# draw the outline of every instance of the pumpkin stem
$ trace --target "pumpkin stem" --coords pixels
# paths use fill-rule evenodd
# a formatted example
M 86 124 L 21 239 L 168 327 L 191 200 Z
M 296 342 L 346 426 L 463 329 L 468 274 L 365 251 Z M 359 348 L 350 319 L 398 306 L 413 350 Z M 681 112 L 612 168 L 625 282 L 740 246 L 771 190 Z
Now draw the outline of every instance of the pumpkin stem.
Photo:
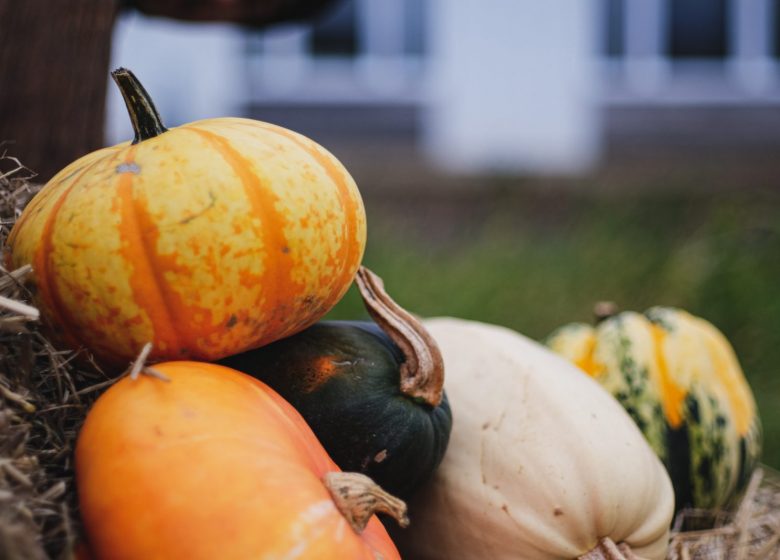
M 638 558 L 627 544 L 623 543 L 617 545 L 608 536 L 600 539 L 597 546 L 593 549 L 577 558 L 577 560 L 638 560 Z
M 354 531 L 359 534 L 363 531 L 371 517 L 377 512 L 384 512 L 393 517 L 401 527 L 407 527 L 409 523 L 406 504 L 401 500 L 389 494 L 367 476 L 357 472 L 327 472 L 323 478 L 323 482 L 330 493 L 337 508 L 346 519 Z
M 111 76 L 118 87 L 125 102 L 135 135 L 132 145 L 160 135 L 168 130 L 163 124 L 149 94 L 131 71 L 124 68 L 119 68 L 111 72 Z
M 413 398 L 422 400 L 433 407 L 438 406 L 442 400 L 444 377 L 444 363 L 438 345 L 419 320 L 395 302 L 385 291 L 382 279 L 362 265 L 358 270 L 355 280 L 368 313 L 378 325 L 401 350 L 405 357 L 400 369 L 400 386 L 401 392 Z
M 598 324 L 616 315 L 620 312 L 620 308 L 615 302 L 609 301 L 600 301 L 595 303 L 593 309 L 593 314 L 597 325 Z

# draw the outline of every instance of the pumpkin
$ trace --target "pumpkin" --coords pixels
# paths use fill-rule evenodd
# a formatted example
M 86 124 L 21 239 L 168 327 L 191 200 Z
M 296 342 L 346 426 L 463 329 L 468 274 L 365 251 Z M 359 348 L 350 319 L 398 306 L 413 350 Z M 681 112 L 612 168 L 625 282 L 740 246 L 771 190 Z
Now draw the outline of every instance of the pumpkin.
M 365 212 L 357 187 L 345 168 L 317 143 L 284 128 L 244 118 L 205 119 L 166 131 L 148 95 L 130 71 L 119 69 L 112 74 L 124 97 L 136 135 L 135 141 L 95 151 L 72 163 L 51 179 L 23 212 L 8 238 L 8 266 L 33 265 L 38 305 L 66 343 L 74 347 L 85 346 L 106 364 L 127 364 L 148 341 L 154 345 L 152 360 L 195 358 L 211 361 L 288 336 L 316 322 L 341 298 L 349 286 L 362 257 L 366 235 Z
M 377 322 L 322 322 L 284 340 L 222 360 L 223 364 L 250 374 L 271 386 L 301 413 L 336 463 L 343 469 L 365 473 L 392 494 L 407 498 L 435 470 L 444 455 L 452 424 L 451 412 L 443 390 L 443 366 L 438 348 L 419 321 L 394 302 L 385 292 L 381 279 L 366 268 L 360 267 L 356 280 L 365 305 Z
M 674 509 L 673 492 L 667 473 L 629 416 L 605 390 L 566 361 L 539 344 L 503 327 L 443 317 L 423 322 L 442 350 L 446 371 L 445 388 L 456 416 L 448 450 L 439 468 L 408 505 L 413 524 L 395 538 L 403 555 L 417 559 L 522 559 L 531 560 L 619 558 L 607 552 L 623 548 L 643 558 L 663 559 L 668 545 L 668 532 Z
M 573 362 L 613 394 L 633 418 L 669 471 L 675 490 L 677 507 L 717 508 L 728 505 L 746 485 L 761 455 L 761 426 L 753 396 L 733 349 L 723 334 L 711 324 L 682 310 L 665 307 L 654 307 L 642 314 L 629 311 L 605 315 L 596 327 L 579 322 L 561 327 L 547 338 L 549 347 Z
M 362 474 L 340 472 L 299 414 L 272 389 L 251 377 L 218 365 L 195 362 L 168 362 L 155 366 L 155 373 L 167 379 L 125 377 L 100 396 L 89 413 L 77 440 L 75 465 L 80 509 L 90 551 L 94 559 L 161 559 L 334 558 L 355 559 L 398 558 L 397 550 L 373 512 L 388 511 L 405 523 L 405 505 L 380 489 Z

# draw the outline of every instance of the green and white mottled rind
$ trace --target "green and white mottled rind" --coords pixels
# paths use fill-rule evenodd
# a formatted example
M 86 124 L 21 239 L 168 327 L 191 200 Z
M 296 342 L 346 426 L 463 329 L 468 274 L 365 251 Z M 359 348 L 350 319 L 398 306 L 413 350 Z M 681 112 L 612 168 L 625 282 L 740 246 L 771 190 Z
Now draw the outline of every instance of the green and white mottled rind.
M 623 312 L 603 321 L 595 327 L 581 323 L 566 325 L 550 335 L 546 342 L 551 349 L 571 360 L 613 394 L 633 418 L 667 468 L 674 485 L 678 509 L 687 506 L 710 508 L 725 506 L 743 489 L 759 459 L 761 450 L 761 426 L 752 394 L 731 346 L 722 333 L 709 323 L 679 309 L 656 307 L 643 313 Z

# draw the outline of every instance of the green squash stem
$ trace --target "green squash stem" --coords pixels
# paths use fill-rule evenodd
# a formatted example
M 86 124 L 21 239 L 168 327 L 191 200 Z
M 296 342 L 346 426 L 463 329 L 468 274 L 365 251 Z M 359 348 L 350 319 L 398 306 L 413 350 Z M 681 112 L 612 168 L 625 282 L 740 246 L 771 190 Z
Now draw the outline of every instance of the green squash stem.
M 111 77 L 117 85 L 125 102 L 135 135 L 133 144 L 156 137 L 168 130 L 163 124 L 159 114 L 148 93 L 136 77 L 130 70 L 121 67 L 111 72 Z
M 601 538 L 596 547 L 588 552 L 578 557 L 577 560 L 640 560 L 632 551 L 630 547 L 624 543 L 617 545 L 608 537 Z
M 415 399 L 423 401 L 432 407 L 438 406 L 442 401 L 444 377 L 444 362 L 437 343 L 418 319 L 395 302 L 385 291 L 382 279 L 365 267 L 361 266 L 358 271 L 355 280 L 368 313 L 377 324 L 401 350 L 406 357 L 400 368 L 400 386 L 401 392 Z
M 354 531 L 358 534 L 362 533 L 370 518 L 377 512 L 387 513 L 395 519 L 401 527 L 407 527 L 409 523 L 405 502 L 389 494 L 367 476 L 357 472 L 329 472 L 324 475 L 323 482 L 330 493 L 337 508 L 346 519 Z

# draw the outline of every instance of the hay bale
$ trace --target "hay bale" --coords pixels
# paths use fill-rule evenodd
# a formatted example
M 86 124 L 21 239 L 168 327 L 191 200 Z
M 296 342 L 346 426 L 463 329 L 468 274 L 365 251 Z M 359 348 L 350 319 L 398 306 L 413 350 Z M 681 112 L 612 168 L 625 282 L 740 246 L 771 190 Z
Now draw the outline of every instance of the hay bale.
M 87 409 L 99 391 L 89 389 L 108 380 L 97 368 L 76 366 L 75 353 L 56 350 L 43 333 L 34 307 L 30 305 L 32 295 L 24 288 L 24 281 L 31 271 L 29 266 L 11 272 L 0 265 L 0 558 L 11 560 L 20 559 L 71 558 L 77 535 L 76 497 L 73 481 L 72 450 L 76 435 Z M 0 252 L 5 255 L 5 240 L 22 209 L 40 188 L 29 181 L 33 175 L 15 159 L 3 156 L 0 160 Z
M 675 521 L 668 560 L 754 560 L 770 558 L 780 558 L 780 473 L 767 467 L 756 469 L 738 508 L 732 511 L 682 510 Z

